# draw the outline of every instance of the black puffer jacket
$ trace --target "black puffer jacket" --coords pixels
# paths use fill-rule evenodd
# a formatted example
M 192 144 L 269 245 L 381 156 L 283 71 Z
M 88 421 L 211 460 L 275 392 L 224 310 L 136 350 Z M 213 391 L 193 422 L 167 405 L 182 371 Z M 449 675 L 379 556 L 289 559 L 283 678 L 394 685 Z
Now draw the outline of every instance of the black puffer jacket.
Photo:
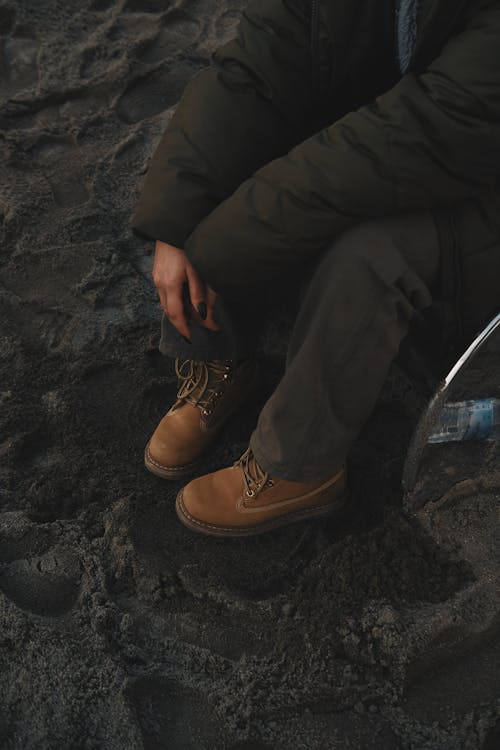
M 227 298 L 252 295 L 262 282 L 321 253 L 334 237 L 359 221 L 430 208 L 436 213 L 443 247 L 442 281 L 450 338 L 469 338 L 500 306 L 500 0 L 420 0 L 417 43 L 408 73 L 401 77 L 396 61 L 394 33 L 395 0 L 250 0 L 242 18 L 236 38 L 215 51 L 210 65 L 191 80 L 153 157 L 133 224 L 138 233 L 182 247 L 207 281 Z

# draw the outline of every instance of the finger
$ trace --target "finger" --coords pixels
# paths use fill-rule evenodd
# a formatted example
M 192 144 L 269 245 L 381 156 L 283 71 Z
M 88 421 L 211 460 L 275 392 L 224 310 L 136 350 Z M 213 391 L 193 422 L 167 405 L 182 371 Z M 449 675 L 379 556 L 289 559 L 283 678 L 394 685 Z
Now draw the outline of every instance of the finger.
M 217 325 L 213 319 L 211 319 L 208 313 L 208 308 L 207 310 L 207 318 L 203 319 L 197 311 L 192 310 L 192 314 L 194 319 L 200 326 L 213 331 L 218 331 L 220 327 Z
M 162 287 L 158 287 L 157 289 L 160 305 L 165 314 L 166 314 L 167 308 L 167 296 L 166 292 Z
M 206 320 L 207 310 L 205 298 L 206 296 L 206 286 L 196 270 L 192 266 L 188 266 L 186 270 L 187 279 L 191 304 L 194 310 L 198 313 L 202 320 Z
M 157 264 L 157 258 L 156 255 L 151 273 L 152 280 L 157 292 L 160 302 L 161 306 L 165 311 L 166 307 L 166 302 L 167 296 L 166 292 L 165 283 L 161 275 L 158 270 Z
M 165 286 L 158 286 L 157 291 L 160 304 L 164 314 L 168 317 L 168 298 L 167 291 Z
M 207 326 L 212 330 L 216 331 L 220 330 L 220 326 L 216 321 L 214 315 L 214 309 L 215 303 L 218 297 L 217 293 L 214 290 L 207 286 L 207 316 L 206 320 Z
M 217 331 L 221 329 L 214 317 L 213 309 L 217 295 L 211 298 L 207 293 L 207 301 L 205 304 L 205 317 L 201 316 L 198 311 L 192 309 L 192 314 L 196 321 L 199 325 L 213 331 Z
M 167 289 L 167 304 L 166 313 L 171 323 L 178 331 L 181 335 L 190 340 L 191 336 L 187 322 L 182 295 L 182 291 L 181 287 L 178 286 Z

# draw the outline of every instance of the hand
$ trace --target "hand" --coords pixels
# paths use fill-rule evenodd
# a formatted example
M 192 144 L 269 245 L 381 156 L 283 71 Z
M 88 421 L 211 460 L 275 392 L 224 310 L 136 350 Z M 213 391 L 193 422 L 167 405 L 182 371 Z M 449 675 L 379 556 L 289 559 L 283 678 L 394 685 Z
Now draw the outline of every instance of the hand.
M 206 285 L 187 257 L 184 251 L 176 247 L 160 241 L 156 241 L 152 277 L 158 292 L 162 308 L 172 324 L 184 337 L 190 340 L 190 333 L 188 323 L 188 314 L 193 315 L 199 324 L 208 329 L 216 331 L 220 329 L 213 316 L 213 309 L 217 296 L 216 292 Z M 183 296 L 183 286 L 187 284 L 192 309 L 186 312 Z

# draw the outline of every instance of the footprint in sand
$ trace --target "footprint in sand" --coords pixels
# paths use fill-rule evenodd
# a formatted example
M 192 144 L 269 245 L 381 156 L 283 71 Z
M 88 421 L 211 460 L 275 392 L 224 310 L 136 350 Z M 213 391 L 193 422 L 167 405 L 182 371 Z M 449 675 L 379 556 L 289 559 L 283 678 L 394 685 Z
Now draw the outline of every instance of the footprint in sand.
M 95 0 L 90 4 L 89 9 L 91 11 L 105 11 L 115 6 L 116 4 L 116 0 Z
M 3 5 L 0 9 L 0 36 L 6 35 L 10 32 L 14 25 L 16 20 L 16 10 L 13 6 Z
M 186 59 L 178 62 L 169 69 L 162 69 L 134 81 L 126 90 L 118 101 L 116 110 L 119 118 L 128 125 L 146 119 L 166 110 L 177 103 L 186 85 L 199 67 Z
M 17 449 L 12 459 L 21 467 L 31 472 L 45 469 L 52 470 L 56 469 L 62 460 L 58 446 L 52 444 L 50 437 L 42 426 L 40 426 L 25 434 L 22 438 L 18 439 Z
M 165 408 L 165 403 L 169 403 L 174 399 L 176 390 L 176 378 L 172 377 L 168 386 L 163 377 L 156 376 L 154 372 L 147 372 L 147 378 L 138 390 L 134 373 L 124 374 L 122 367 L 104 366 L 88 373 L 83 380 L 80 396 L 77 402 L 78 406 L 86 416 L 87 422 L 100 433 L 101 439 L 110 441 L 116 445 L 122 445 L 124 451 L 127 445 L 133 445 L 142 452 L 143 447 L 150 435 L 151 427 Z M 120 388 L 125 388 L 126 392 L 134 392 L 136 396 L 125 404 L 120 394 Z
M 64 208 L 80 205 L 86 202 L 89 196 L 85 183 L 77 162 L 78 147 L 71 139 L 62 136 L 52 135 L 43 135 L 33 148 L 34 159 L 42 169 L 45 177 L 50 185 L 55 203 Z
M 163 13 L 168 7 L 169 3 L 164 0 L 127 0 L 123 8 L 124 12 L 139 13 Z
M 72 608 L 78 596 L 81 576 L 80 564 L 77 555 L 70 550 L 50 549 L 44 553 L 33 557 L 29 555 L 31 545 L 21 539 L 10 550 L 11 555 L 16 552 L 16 559 L 5 560 L 5 554 L 1 554 L 5 561 L 0 562 L 0 590 L 20 608 L 37 615 L 52 617 L 65 614 Z
M 36 84 L 39 76 L 38 67 L 38 59 L 39 43 L 34 39 L 30 38 L 5 36 L 0 38 L 0 88 L 27 88 Z
M 166 748 L 174 748 L 178 750 L 212 750 L 217 747 L 226 747 L 220 729 L 213 717 L 213 711 L 199 692 L 183 687 L 162 677 L 138 679 L 128 690 L 137 715 L 143 738 L 144 748 L 148 750 L 162 750 Z
M 155 63 L 173 56 L 177 52 L 195 43 L 199 36 L 201 28 L 200 24 L 183 12 L 172 12 L 165 21 L 165 25 L 154 39 L 144 42 L 138 46 L 136 53 L 138 58 L 147 63 Z

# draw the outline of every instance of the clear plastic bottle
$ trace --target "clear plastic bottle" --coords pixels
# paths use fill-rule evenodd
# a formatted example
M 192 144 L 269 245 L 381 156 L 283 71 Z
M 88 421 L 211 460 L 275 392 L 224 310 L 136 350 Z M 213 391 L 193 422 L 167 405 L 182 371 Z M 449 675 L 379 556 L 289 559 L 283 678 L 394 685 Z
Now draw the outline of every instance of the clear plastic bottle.
M 436 418 L 434 432 L 428 437 L 428 442 L 434 444 L 454 441 L 477 440 L 500 440 L 500 399 L 494 398 L 471 400 L 445 404 Z

